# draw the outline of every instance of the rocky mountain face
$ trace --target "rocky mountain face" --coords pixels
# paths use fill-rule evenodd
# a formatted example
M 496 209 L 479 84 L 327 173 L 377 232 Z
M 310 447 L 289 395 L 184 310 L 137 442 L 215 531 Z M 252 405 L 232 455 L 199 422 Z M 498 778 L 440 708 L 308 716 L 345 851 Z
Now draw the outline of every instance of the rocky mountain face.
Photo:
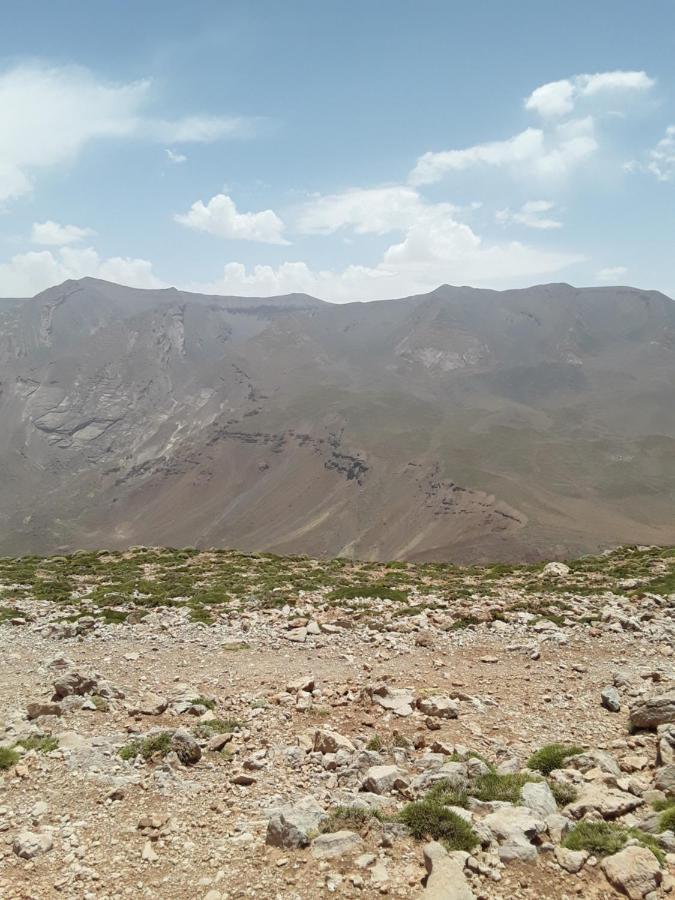
M 502 293 L 444 286 L 427 295 L 380 303 L 333 305 L 302 295 L 263 299 L 204 296 L 169 290 L 136 290 L 92 279 L 67 282 L 29 299 L 0 302 L 0 553 L 56 552 L 79 547 L 148 545 L 232 546 L 240 549 L 377 559 L 459 560 L 536 559 L 593 551 L 620 543 L 675 543 L 675 303 L 659 293 L 623 288 L 576 289 L 561 283 Z

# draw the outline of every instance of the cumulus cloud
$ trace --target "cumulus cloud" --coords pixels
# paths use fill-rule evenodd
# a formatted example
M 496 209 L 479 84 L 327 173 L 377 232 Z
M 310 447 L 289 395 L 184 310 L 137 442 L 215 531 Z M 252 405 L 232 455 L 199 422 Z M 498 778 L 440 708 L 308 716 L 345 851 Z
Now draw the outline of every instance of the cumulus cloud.
M 562 222 L 544 214 L 554 209 L 555 204 L 549 201 L 540 200 L 536 201 L 528 201 L 515 212 L 507 208 L 497 211 L 495 218 L 501 224 L 513 223 L 540 230 L 556 229 L 562 227 Z
M 613 283 L 615 284 L 625 277 L 628 271 L 627 267 L 621 266 L 615 266 L 613 267 L 607 267 L 602 269 L 597 272 L 595 277 L 596 281 L 606 283 Z
M 304 261 L 287 262 L 277 267 L 258 265 L 250 269 L 238 262 L 227 263 L 220 278 L 208 284 L 192 285 L 193 289 L 214 293 L 239 294 L 253 296 L 301 291 L 335 302 L 389 298 L 432 290 L 442 283 L 505 286 L 548 275 L 582 259 L 579 255 L 538 249 L 519 242 L 487 243 L 467 225 L 456 220 L 444 204 L 429 204 L 418 218 L 404 229 L 402 239 L 388 247 L 375 266 L 350 265 L 340 270 L 316 270 Z
M 597 150 L 598 145 L 594 133 L 594 124 L 591 116 L 583 119 L 574 119 L 556 126 L 550 133 L 538 128 L 529 128 L 506 140 L 476 145 L 464 149 L 424 153 L 418 160 L 410 176 L 410 182 L 418 186 L 437 182 L 450 173 L 478 166 L 488 166 L 509 169 L 514 172 L 526 172 L 543 178 L 563 176 Z
M 206 205 L 200 200 L 193 203 L 188 212 L 174 215 L 175 221 L 194 230 L 205 232 L 221 238 L 243 240 L 283 245 L 290 243 L 283 237 L 284 223 L 271 209 L 255 212 L 239 213 L 232 198 L 225 194 L 217 194 Z
M 53 67 L 32 64 L 15 66 L 0 73 L 0 203 L 19 196 L 31 190 L 35 173 L 46 168 L 71 162 L 86 145 L 97 139 L 142 139 L 167 143 L 209 141 L 238 135 L 250 126 L 247 120 L 206 116 L 191 116 L 173 121 L 155 118 L 148 111 L 153 99 L 152 83 L 148 79 L 126 83 L 111 83 L 100 80 L 88 70 L 80 67 Z
M 37 222 L 33 224 L 31 234 L 31 242 L 36 244 L 45 245 L 63 246 L 81 241 L 85 238 L 96 234 L 92 229 L 79 227 L 74 225 L 62 225 L 51 220 L 43 222 Z
M 584 98 L 647 90 L 655 85 L 655 81 L 643 71 L 630 71 L 618 70 L 609 72 L 576 75 L 570 78 L 547 83 L 536 88 L 524 101 L 525 108 L 546 117 L 559 117 L 572 113 L 578 100 Z
M 57 251 L 43 250 L 17 254 L 5 263 L 0 263 L 0 281 L 3 296 L 31 296 L 45 289 L 68 279 L 75 279 L 87 276 L 97 277 L 134 287 L 157 288 L 166 286 L 153 272 L 151 263 L 143 259 L 114 257 L 102 259 L 94 248 L 78 248 L 64 245 Z

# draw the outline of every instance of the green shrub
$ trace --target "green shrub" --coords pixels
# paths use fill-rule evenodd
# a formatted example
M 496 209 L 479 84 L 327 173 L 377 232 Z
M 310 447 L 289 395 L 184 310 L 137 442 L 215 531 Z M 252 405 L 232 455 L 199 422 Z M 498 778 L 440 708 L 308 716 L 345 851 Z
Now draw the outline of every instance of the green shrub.
M 476 778 L 472 783 L 468 793 L 479 800 L 486 802 L 499 801 L 517 804 L 520 800 L 521 790 L 525 783 L 532 780 L 531 776 L 518 773 L 500 775 L 494 772 L 489 772 Z
M 575 801 L 578 797 L 578 793 L 574 786 L 567 784 L 554 781 L 549 781 L 549 786 L 552 792 L 558 806 L 563 807 Z
M 405 603 L 408 599 L 408 595 L 403 591 L 378 582 L 373 582 L 368 584 L 354 585 L 333 590 L 329 594 L 327 599 L 332 600 L 367 599 L 370 598 L 388 600 Z
M 216 706 L 216 701 L 213 699 L 201 696 L 194 698 L 189 701 L 192 705 L 198 705 L 203 706 L 212 711 Z
M 384 745 L 379 735 L 375 734 L 370 739 L 366 745 L 366 749 L 370 751 L 374 751 L 378 752 L 381 751 Z
M 569 757 L 583 752 L 583 749 L 574 745 L 568 745 L 560 743 L 551 743 L 543 747 L 532 755 L 529 759 L 527 763 L 528 768 L 541 772 L 544 775 L 548 775 L 555 769 L 564 768 L 565 760 Z
M 470 824 L 458 815 L 436 799 L 427 798 L 409 803 L 400 812 L 398 816 L 399 821 L 407 826 L 412 834 L 416 839 L 423 840 L 431 839 L 441 841 L 448 850 L 460 850 L 471 852 L 478 843 L 478 839 Z
M 610 855 L 620 851 L 627 841 L 625 830 L 618 826 L 604 821 L 598 822 L 583 821 L 576 824 L 566 836 L 563 841 L 563 846 L 568 849 L 576 851 L 585 850 L 595 855 Z
M 166 731 L 152 734 L 144 738 L 135 739 L 122 747 L 118 753 L 121 758 L 125 760 L 130 760 L 140 756 L 146 760 L 157 754 L 163 757 L 167 755 L 171 747 L 172 733 Z
M 28 737 L 20 740 L 16 743 L 23 747 L 26 751 L 35 750 L 43 753 L 47 753 L 58 748 L 59 744 L 58 739 L 52 736 L 44 736 L 42 737 Z
M 449 779 L 441 779 L 434 784 L 425 796 L 425 799 L 438 802 L 444 805 L 449 806 L 468 807 L 468 793 L 452 786 Z
M 354 807 L 339 806 L 331 811 L 326 819 L 324 819 L 320 826 L 321 833 L 330 833 L 344 829 L 357 831 L 361 831 L 370 823 L 373 818 L 378 819 L 384 818 L 378 810 Z
M 16 750 L 4 747 L 0 747 L 0 771 L 9 769 L 19 761 L 20 755 Z
M 662 812 L 659 821 L 659 831 L 662 832 L 668 830 L 675 832 L 675 800 L 673 805 Z
M 209 721 L 200 722 L 193 730 L 195 736 L 202 739 L 208 739 L 213 736 L 218 734 L 231 733 L 240 728 L 240 723 L 234 719 L 224 719 L 216 718 Z
M 611 855 L 618 852 L 625 846 L 629 839 L 635 839 L 652 852 L 661 864 L 664 860 L 665 856 L 654 836 L 641 831 L 636 828 L 626 828 L 616 824 L 607 822 L 594 822 L 582 821 L 575 825 L 563 840 L 563 846 L 571 850 L 585 850 L 597 856 Z

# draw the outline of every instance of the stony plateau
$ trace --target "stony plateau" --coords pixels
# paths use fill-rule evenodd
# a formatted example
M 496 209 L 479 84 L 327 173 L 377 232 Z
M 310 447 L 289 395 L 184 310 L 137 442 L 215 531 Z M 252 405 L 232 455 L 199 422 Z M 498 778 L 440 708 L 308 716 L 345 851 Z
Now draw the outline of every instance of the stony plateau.
M 4 652 L 0 687 L 0 896 L 5 900 L 157 898 L 211 900 L 251 897 L 302 900 L 332 896 L 420 898 L 424 900 L 609 900 L 624 897 L 663 900 L 675 894 L 675 551 L 646 545 L 564 563 L 464 567 L 431 563 L 369 563 L 212 550 L 147 548 L 0 559 L 0 643 Z

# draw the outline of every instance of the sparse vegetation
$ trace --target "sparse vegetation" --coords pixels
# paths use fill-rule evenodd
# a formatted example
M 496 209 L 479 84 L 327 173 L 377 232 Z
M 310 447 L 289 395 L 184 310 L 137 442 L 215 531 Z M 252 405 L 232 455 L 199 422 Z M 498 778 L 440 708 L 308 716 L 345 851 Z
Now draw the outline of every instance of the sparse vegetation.
M 600 856 L 610 855 L 618 852 L 625 846 L 629 839 L 634 839 L 652 851 L 659 861 L 663 863 L 664 855 L 658 844 L 657 840 L 653 836 L 634 828 L 627 828 L 614 823 L 602 821 L 598 822 L 583 821 L 576 824 L 563 840 L 563 846 L 571 850 L 585 850 L 595 855 Z
M 146 760 L 150 759 L 156 755 L 160 757 L 166 756 L 170 750 L 171 746 L 172 732 L 163 731 L 149 735 L 143 738 L 135 739 L 123 746 L 120 750 L 118 755 L 124 760 L 131 760 L 139 756 Z
M 583 748 L 573 745 L 558 743 L 551 743 L 543 747 L 532 755 L 527 762 L 528 768 L 539 772 L 546 776 L 556 769 L 564 768 L 565 762 L 568 757 L 578 754 L 583 752 Z
M 12 768 L 20 759 L 20 755 L 16 750 L 5 747 L 0 747 L 0 771 Z
M 48 753 L 58 748 L 59 742 L 57 738 L 52 736 L 44 736 L 42 737 L 29 737 L 20 739 L 17 744 L 21 746 L 27 751 L 34 750 L 43 753 Z
M 471 826 L 457 813 L 447 808 L 445 804 L 435 797 L 427 795 L 424 799 L 408 803 L 401 811 L 398 816 L 398 820 L 407 826 L 414 837 L 419 840 L 437 840 L 443 843 L 448 850 L 460 850 L 471 852 L 478 843 L 478 838 Z

